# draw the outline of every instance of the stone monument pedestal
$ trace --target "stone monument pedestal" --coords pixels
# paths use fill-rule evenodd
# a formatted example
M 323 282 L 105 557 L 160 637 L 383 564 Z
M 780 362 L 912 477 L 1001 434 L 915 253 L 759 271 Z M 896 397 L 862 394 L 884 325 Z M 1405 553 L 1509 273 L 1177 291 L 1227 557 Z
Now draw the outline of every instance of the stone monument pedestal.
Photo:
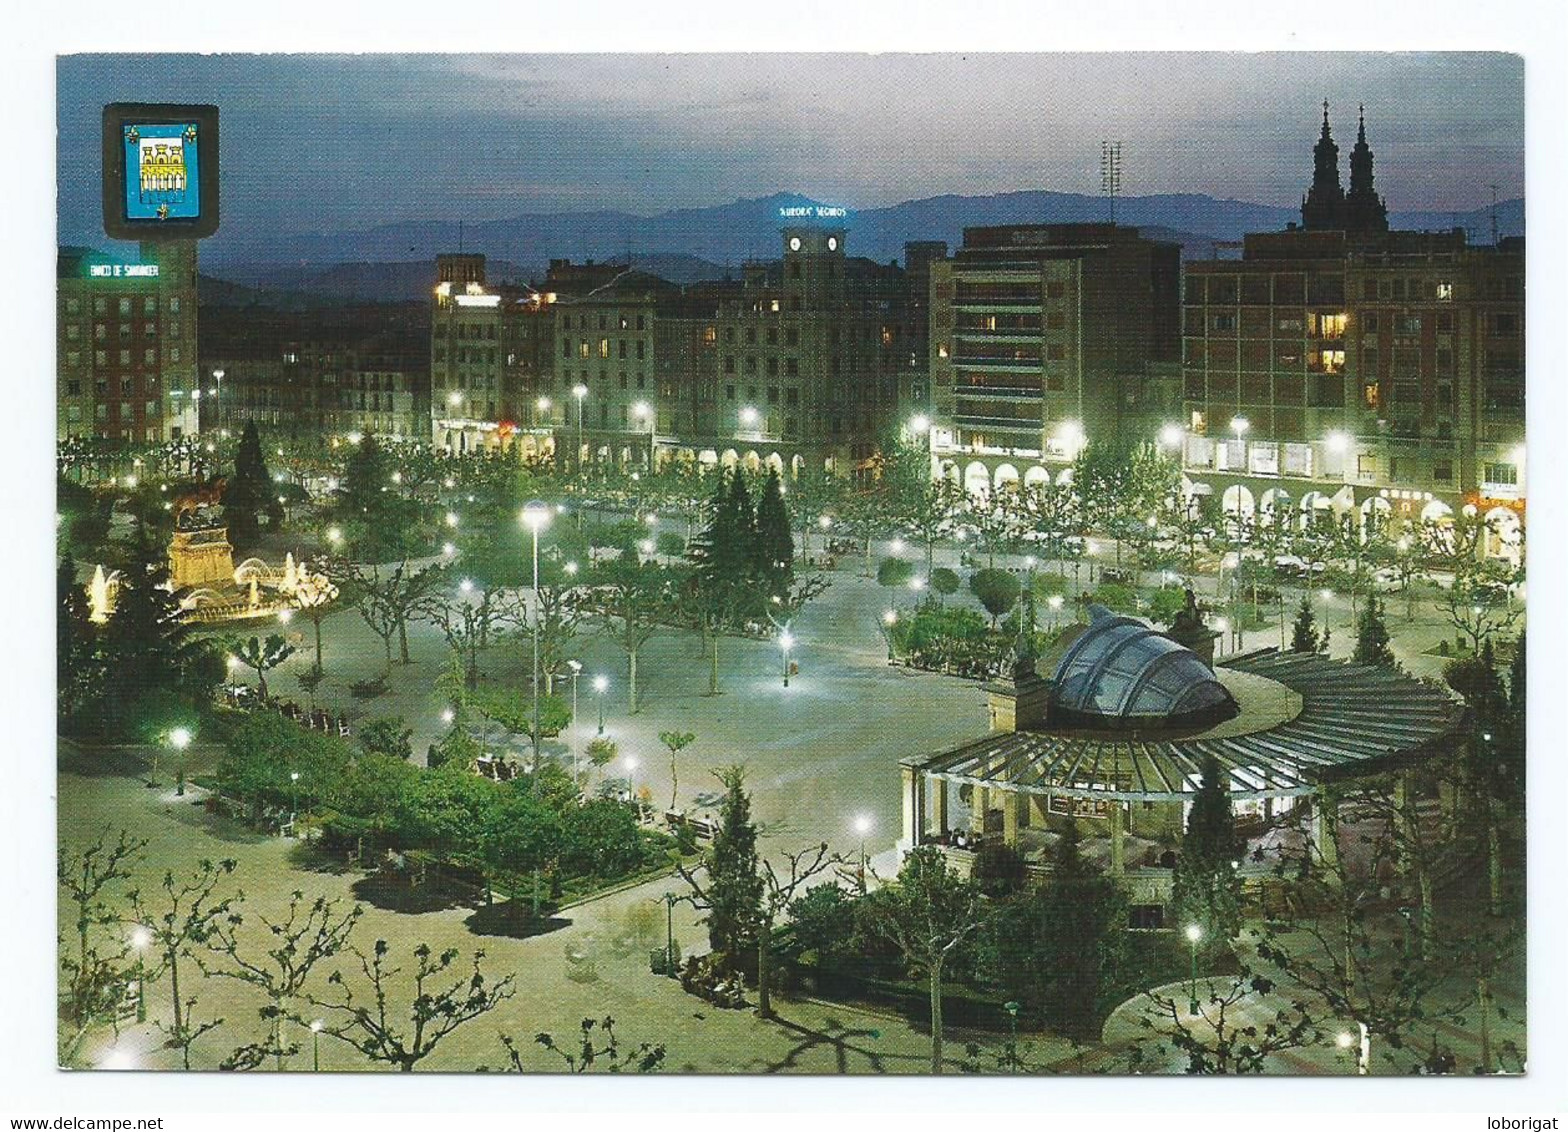
M 227 527 L 214 527 L 176 531 L 169 547 L 169 562 L 171 583 L 176 590 L 180 589 L 233 584 L 234 578 L 233 549 L 227 538 Z

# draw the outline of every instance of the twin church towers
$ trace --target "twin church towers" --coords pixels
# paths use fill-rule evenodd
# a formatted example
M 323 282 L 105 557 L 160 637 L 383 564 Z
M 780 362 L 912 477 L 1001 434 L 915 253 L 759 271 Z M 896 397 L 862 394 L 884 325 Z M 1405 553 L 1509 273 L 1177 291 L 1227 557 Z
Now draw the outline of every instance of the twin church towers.
M 1373 153 L 1367 142 L 1363 107 L 1358 115 L 1358 136 L 1350 157 L 1350 184 L 1348 193 L 1342 188 L 1339 170 L 1339 148 L 1332 138 L 1329 120 L 1329 103 L 1324 101 L 1321 135 L 1314 148 L 1315 167 L 1312 184 L 1302 203 L 1302 224 L 1306 230 L 1335 230 L 1363 233 L 1388 231 L 1387 206 L 1374 190 Z

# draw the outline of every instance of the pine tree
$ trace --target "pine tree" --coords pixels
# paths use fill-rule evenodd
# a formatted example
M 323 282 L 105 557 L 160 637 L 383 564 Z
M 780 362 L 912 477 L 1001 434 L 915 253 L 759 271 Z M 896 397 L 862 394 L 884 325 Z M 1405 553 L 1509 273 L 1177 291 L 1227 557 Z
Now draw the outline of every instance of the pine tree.
M 1526 719 L 1527 661 L 1525 632 L 1521 631 L 1516 643 L 1514 658 L 1511 665 L 1509 683 L 1509 704 L 1513 717 L 1513 722 L 1522 734 Z
M 1366 607 L 1358 620 L 1356 645 L 1353 654 L 1353 660 L 1359 664 L 1392 668 L 1398 665 L 1391 648 L 1389 632 L 1383 617 L 1384 608 L 1374 594 L 1368 594 Z
M 1312 653 L 1324 651 L 1327 640 L 1327 633 L 1320 635 L 1317 630 L 1315 616 L 1308 597 L 1304 594 L 1301 600 L 1293 627 L 1291 646 L 1292 651 L 1300 653 Z
M 96 700 L 95 725 L 105 733 L 115 733 L 135 712 L 143 701 L 158 692 L 185 700 L 192 705 L 203 702 L 222 675 L 222 666 L 207 642 L 191 640 L 188 627 L 181 621 L 178 602 L 167 588 L 168 568 L 162 553 L 145 537 L 134 545 L 131 560 L 124 569 L 113 613 L 97 635 L 96 687 L 90 690 Z
M 749 795 L 744 790 L 744 770 L 737 766 L 719 772 L 719 778 L 727 791 L 720 804 L 720 827 L 714 837 L 707 864 L 709 901 L 708 930 L 712 949 L 733 961 L 754 946 L 763 895 L 763 881 L 758 872 L 757 831 L 751 816 Z
M 794 544 L 780 480 L 776 469 L 770 468 L 756 509 L 754 551 L 754 567 L 758 580 L 769 593 L 785 593 L 793 581 Z
M 259 518 L 265 514 L 271 527 L 276 528 L 282 521 L 282 511 L 272 479 L 267 469 L 256 426 L 253 421 L 246 424 L 235 458 L 235 465 L 224 492 L 222 503 L 231 541 L 240 548 L 252 547 L 259 537 Z
M 339 488 L 338 503 L 345 519 L 369 523 L 373 522 L 382 509 L 388 477 L 384 455 L 374 438 L 367 436 L 357 445 L 346 464 Z
M 1211 755 L 1204 758 L 1199 787 L 1192 804 L 1175 871 L 1171 905 L 1180 929 L 1191 923 L 1201 927 L 1204 939 L 1216 945 L 1232 940 L 1240 930 L 1241 883 L 1236 864 L 1242 847 L 1236 835 L 1234 815 L 1226 778 L 1216 758 Z
M 744 577 L 756 557 L 755 543 L 757 531 L 755 509 L 741 469 L 737 467 L 732 470 L 721 530 L 730 543 L 726 553 L 726 563 L 732 565 L 737 577 Z
M 70 719 L 80 705 L 83 688 L 92 681 L 91 666 L 94 634 L 85 593 L 76 576 L 76 566 L 68 551 L 60 560 L 57 571 L 57 711 L 62 720 Z

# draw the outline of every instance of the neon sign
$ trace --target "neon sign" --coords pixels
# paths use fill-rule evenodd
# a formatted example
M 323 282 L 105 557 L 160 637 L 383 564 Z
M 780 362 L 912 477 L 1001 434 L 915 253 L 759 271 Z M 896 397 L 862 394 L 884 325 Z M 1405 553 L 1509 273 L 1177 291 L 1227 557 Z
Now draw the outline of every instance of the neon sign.
M 88 265 L 88 277 L 93 278 L 158 278 L 160 271 L 158 264 L 140 264 L 96 263 Z
M 816 205 L 804 206 L 780 206 L 778 211 L 781 219 L 844 219 L 848 217 L 848 209 L 840 206 Z

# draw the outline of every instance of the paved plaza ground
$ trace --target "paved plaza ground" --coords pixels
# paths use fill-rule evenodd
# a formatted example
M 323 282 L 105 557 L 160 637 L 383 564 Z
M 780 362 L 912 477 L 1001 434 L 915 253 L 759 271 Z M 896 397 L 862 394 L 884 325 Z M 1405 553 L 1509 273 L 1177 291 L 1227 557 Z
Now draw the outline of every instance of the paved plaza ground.
M 545 746 L 564 761 L 597 730 L 591 676 L 607 674 L 606 732 L 618 741 L 623 760 L 607 769 L 648 787 L 660 808 L 671 800 L 668 755 L 656 736 L 667 728 L 693 732 L 698 739 L 679 755 L 679 805 L 697 810 L 712 803 L 716 767 L 744 762 L 766 854 L 826 840 L 845 854 L 857 850 L 856 817 L 871 817 L 865 848 L 883 874 L 896 868 L 895 842 L 900 834 L 898 761 L 984 733 L 985 697 L 974 682 L 890 666 L 877 623 L 891 596 L 850 562 L 832 574 L 833 586 L 804 611 L 793 628 L 799 672 L 785 689 L 775 643 L 727 638 L 722 645 L 724 695 L 707 696 L 708 667 L 695 634 L 662 632 L 645 648 L 639 664 L 640 713 L 626 711 L 626 658 L 609 639 L 587 630 L 581 639 L 580 725 Z M 648 948 L 663 941 L 663 894 L 684 887 L 668 879 L 643 885 L 563 912 L 570 924 L 527 940 L 471 932 L 467 906 L 410 914 L 368 905 L 357 937 L 363 946 L 385 936 L 404 957 L 417 942 L 487 951 L 486 968 L 518 978 L 518 995 L 447 1041 L 420 1069 L 467 1070 L 504 1063 L 498 1033 L 516 1035 L 537 1070 L 560 1068 L 531 1042 L 540 1030 L 570 1037 L 583 1017 L 614 1016 L 624 1042 L 665 1042 L 671 1070 L 920 1073 L 928 1068 L 929 1038 L 900 1018 L 839 1006 L 784 999 L 777 1022 L 712 1007 L 648 971 Z M 298 842 L 254 833 L 161 790 L 147 790 L 129 766 L 91 768 L 72 761 L 59 778 L 61 850 L 79 850 L 106 828 L 126 828 L 149 841 L 140 879 L 146 888 L 166 869 L 189 870 L 202 858 L 235 858 L 250 917 L 280 913 L 293 889 L 353 901 L 361 875 L 302 868 Z M 368 702 L 353 699 L 347 686 L 381 672 L 381 645 L 353 610 L 331 614 L 324 627 L 326 677 L 313 699 L 356 720 L 400 714 L 414 727 L 417 758 L 443 728 L 432 683 L 448 649 L 433 626 L 417 625 L 410 636 L 411 666 L 393 664 L 388 694 Z M 201 983 L 199 1013 L 225 1017 L 225 1027 L 199 1042 L 196 1063 L 211 1067 L 231 1048 L 261 1035 L 256 994 L 232 980 L 213 978 Z M 1401 661 L 1416 675 L 1437 675 L 1443 660 L 1425 654 L 1447 631 L 1429 604 L 1407 625 L 1402 599 L 1394 599 L 1387 615 Z M 1029 1062 L 1068 1071 L 1116 1068 L 1112 1052 L 1078 1052 L 1061 1038 L 1031 1036 Z M 526 639 L 512 639 L 484 655 L 485 678 L 523 685 L 527 667 Z M 178 1054 L 159 1049 L 155 1030 L 132 1024 L 118 1041 L 142 1066 L 175 1067 Z M 299 652 L 267 681 L 275 694 L 310 702 L 296 680 L 311 665 L 310 629 L 304 625 Z M 1353 643 L 1347 600 L 1335 596 L 1316 603 L 1332 629 L 1334 654 L 1347 655 Z M 1329 1049 L 1292 1054 L 1279 1071 L 1347 1072 L 1343 1057 Z M 706 933 L 685 905 L 676 908 L 674 930 L 684 952 L 706 951 Z M 364 1057 L 334 1040 L 321 1041 L 322 1069 L 364 1069 Z M 90 1038 L 80 1060 L 94 1064 L 114 1039 L 105 1031 Z M 167 1017 L 166 986 L 152 988 L 149 1016 Z M 1248 634 L 1247 647 L 1279 643 L 1277 630 Z M 310 1035 L 301 1034 L 305 1049 L 290 1068 L 310 1067 Z M 949 1051 L 961 1059 L 966 1034 L 951 1033 Z M 1120 1045 L 1121 1012 L 1106 1033 Z M 907 609 L 912 595 L 898 590 L 892 603 Z M 938 551 L 938 564 L 958 564 L 951 551 Z

